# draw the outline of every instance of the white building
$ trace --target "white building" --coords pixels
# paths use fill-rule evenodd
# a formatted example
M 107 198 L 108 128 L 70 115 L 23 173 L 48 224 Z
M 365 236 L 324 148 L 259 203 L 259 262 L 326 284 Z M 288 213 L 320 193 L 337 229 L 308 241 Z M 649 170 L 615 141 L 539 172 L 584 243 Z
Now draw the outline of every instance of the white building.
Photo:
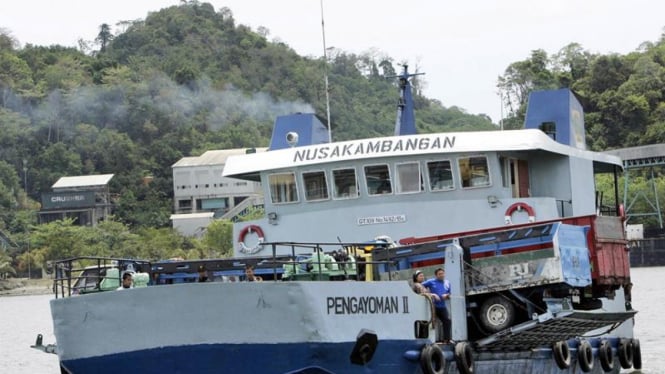
M 185 235 L 199 235 L 212 220 L 218 218 L 232 218 L 251 206 L 262 205 L 262 192 L 260 183 L 241 180 L 232 178 L 222 177 L 222 172 L 227 158 L 232 155 L 244 154 L 255 150 L 241 149 L 217 150 L 208 151 L 197 157 L 185 157 L 172 165 L 173 177 L 174 205 L 174 213 L 171 217 L 173 227 Z M 261 148 L 254 151 L 263 152 L 266 148 Z

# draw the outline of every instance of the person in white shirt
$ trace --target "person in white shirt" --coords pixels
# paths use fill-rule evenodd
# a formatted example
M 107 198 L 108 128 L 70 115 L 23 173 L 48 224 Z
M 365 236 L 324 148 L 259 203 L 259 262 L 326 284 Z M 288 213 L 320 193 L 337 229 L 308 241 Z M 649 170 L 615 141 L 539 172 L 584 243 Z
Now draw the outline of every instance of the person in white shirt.
M 133 284 L 132 275 L 130 272 L 125 272 L 122 277 L 122 282 L 121 286 L 116 289 L 120 290 L 133 288 Z

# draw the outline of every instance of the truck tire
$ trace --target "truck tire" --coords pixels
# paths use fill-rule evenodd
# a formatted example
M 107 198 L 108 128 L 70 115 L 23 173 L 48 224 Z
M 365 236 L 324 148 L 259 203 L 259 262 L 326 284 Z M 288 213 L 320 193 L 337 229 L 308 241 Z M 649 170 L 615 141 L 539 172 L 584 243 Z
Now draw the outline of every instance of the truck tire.
M 480 322 L 485 329 L 492 333 L 496 333 L 509 327 L 514 323 L 516 311 L 514 304 L 508 299 L 502 296 L 499 295 L 490 297 L 483 302 L 480 308 L 479 317 Z

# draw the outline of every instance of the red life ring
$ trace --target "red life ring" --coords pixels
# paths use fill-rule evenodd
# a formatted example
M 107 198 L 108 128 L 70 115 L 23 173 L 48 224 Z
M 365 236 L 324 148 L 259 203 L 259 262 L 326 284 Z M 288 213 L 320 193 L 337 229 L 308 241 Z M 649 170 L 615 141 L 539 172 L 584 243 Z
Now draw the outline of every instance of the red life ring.
M 622 221 L 626 221 L 626 217 L 625 208 L 623 204 L 619 204 L 619 209 L 618 214 Z
M 262 244 L 265 240 L 265 236 L 262 230 L 259 226 L 255 225 L 248 225 L 241 230 L 238 238 L 238 242 L 240 246 L 240 252 L 247 254 L 254 254 L 261 250 Z M 255 233 L 258 237 L 258 241 L 256 245 L 252 247 L 247 247 L 244 241 L 248 233 Z
M 535 212 L 533 208 L 529 205 L 525 203 L 521 202 L 517 202 L 508 207 L 504 215 L 505 220 L 505 224 L 512 224 L 512 214 L 517 211 L 525 210 L 528 215 L 528 222 L 535 222 Z

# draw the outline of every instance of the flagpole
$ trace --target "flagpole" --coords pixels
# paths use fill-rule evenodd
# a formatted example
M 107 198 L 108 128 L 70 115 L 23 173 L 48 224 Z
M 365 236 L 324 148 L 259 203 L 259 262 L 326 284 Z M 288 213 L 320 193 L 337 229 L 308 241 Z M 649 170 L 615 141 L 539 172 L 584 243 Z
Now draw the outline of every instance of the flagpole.
M 322 34 L 323 46 L 324 68 L 324 74 L 325 92 L 326 104 L 327 124 L 328 130 L 329 142 L 332 143 L 332 137 L 330 115 L 330 104 L 329 91 L 328 68 L 328 63 L 326 43 L 325 34 L 324 11 L 323 10 L 323 0 L 320 0 L 321 18 Z

